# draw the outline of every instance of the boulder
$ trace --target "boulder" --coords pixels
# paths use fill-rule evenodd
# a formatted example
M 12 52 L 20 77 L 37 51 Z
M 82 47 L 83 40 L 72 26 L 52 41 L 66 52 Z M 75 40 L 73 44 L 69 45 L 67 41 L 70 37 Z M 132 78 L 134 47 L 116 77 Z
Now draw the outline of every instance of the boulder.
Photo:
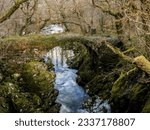
M 58 112 L 60 107 L 59 105 L 55 103 L 56 98 L 57 98 L 58 93 L 59 92 L 54 89 L 55 73 L 52 71 L 48 70 L 47 65 L 41 62 L 36 61 L 32 61 L 30 62 L 25 64 L 23 68 L 23 72 L 22 75 L 24 82 L 24 83 L 23 87 L 25 91 L 36 95 L 40 98 L 41 102 L 42 101 L 40 105 L 41 105 L 41 107 L 42 111 L 47 112 Z
M 133 69 L 127 72 L 121 74 L 119 78 L 117 79 L 113 85 L 111 92 L 111 96 L 112 100 L 111 99 L 112 105 L 112 111 L 115 112 L 142 112 L 143 106 L 145 103 L 147 98 L 147 94 L 149 90 L 149 84 L 146 83 L 141 80 L 146 78 L 144 76 L 143 78 L 143 73 L 137 69 Z
M 38 94 L 40 93 L 49 91 L 50 92 L 54 90 L 54 85 L 55 75 L 53 71 L 48 71 L 46 64 L 45 64 L 41 62 L 35 61 L 33 61 L 25 64 L 23 69 L 23 73 L 22 75 L 25 82 L 25 85 L 24 86 L 26 91 L 31 92 Z

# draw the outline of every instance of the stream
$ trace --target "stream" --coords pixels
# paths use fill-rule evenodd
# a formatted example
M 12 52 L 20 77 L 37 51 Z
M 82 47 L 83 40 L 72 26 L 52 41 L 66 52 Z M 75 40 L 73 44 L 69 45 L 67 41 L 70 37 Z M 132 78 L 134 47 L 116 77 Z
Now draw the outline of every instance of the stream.
M 111 112 L 110 105 L 109 107 L 108 101 L 102 101 L 101 99 L 97 98 L 93 104 L 93 105 L 88 108 L 84 108 L 83 106 L 84 102 L 90 100 L 90 98 L 86 92 L 82 87 L 78 85 L 76 81 L 77 75 L 78 70 L 70 68 L 69 67 L 67 64 L 67 60 L 71 60 L 73 58 L 74 54 L 75 53 L 71 50 L 63 49 L 62 47 L 58 46 L 48 52 L 45 57 L 45 62 L 48 62 L 48 60 L 51 60 L 54 66 L 55 74 L 56 74 L 55 85 L 55 90 L 56 88 L 59 92 L 56 102 L 60 104 L 61 104 L 60 113 L 76 113 L 99 112 L 103 112 L 104 108 L 105 110 L 105 112 Z
M 61 113 L 78 112 L 83 112 L 81 108 L 82 105 L 85 100 L 88 96 L 85 92 L 83 88 L 79 86 L 76 82 L 77 74 L 76 76 L 77 70 L 69 68 L 69 67 L 67 64 L 67 59 L 72 59 L 70 58 L 74 55 L 72 50 L 63 50 L 61 47 L 57 46 L 48 52 L 46 57 L 49 57 L 54 65 L 54 69 L 56 74 L 55 85 L 55 90 L 56 88 L 59 92 L 59 94 L 56 101 L 57 102 L 61 104 L 61 108 L 60 111 Z

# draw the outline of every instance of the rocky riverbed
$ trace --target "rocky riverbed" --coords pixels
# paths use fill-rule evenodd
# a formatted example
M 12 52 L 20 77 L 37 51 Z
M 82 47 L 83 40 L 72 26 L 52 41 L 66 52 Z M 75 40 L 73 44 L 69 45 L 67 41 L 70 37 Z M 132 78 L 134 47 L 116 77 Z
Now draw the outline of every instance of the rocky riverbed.
M 68 69 L 65 71 L 75 70 L 76 78 L 73 80 L 77 82 L 78 86 L 82 86 L 83 89 L 90 98 L 90 99 L 84 102 L 80 108 L 84 108 L 88 112 L 150 112 L 150 88 L 149 75 L 145 72 L 133 64 L 128 63 L 127 61 L 123 59 L 105 44 L 105 41 L 109 42 L 113 47 L 117 48 L 131 57 L 138 56 L 137 50 L 127 51 L 129 49 L 124 44 L 114 38 L 105 38 L 90 36 L 72 35 L 63 34 L 59 35 L 46 36 L 40 35 L 34 35 L 22 37 L 11 37 L 0 40 L 0 108 L 0 112 L 59 112 L 68 107 L 61 105 L 65 102 L 59 100 L 59 93 L 61 94 L 60 88 L 57 89 L 56 80 L 60 81 L 60 72 L 56 70 L 55 65 L 50 59 L 48 63 L 45 63 L 44 56 L 53 48 L 57 46 L 64 46 L 70 49 L 74 52 L 74 57 L 70 60 L 65 60 L 69 68 L 62 67 L 62 69 Z M 79 93 L 74 96 L 79 96 L 79 100 L 83 100 Z M 61 88 L 64 89 L 62 84 Z M 76 106 L 74 103 L 72 106 Z M 77 110 L 72 112 L 78 112 Z M 71 112 L 69 108 L 69 112 Z

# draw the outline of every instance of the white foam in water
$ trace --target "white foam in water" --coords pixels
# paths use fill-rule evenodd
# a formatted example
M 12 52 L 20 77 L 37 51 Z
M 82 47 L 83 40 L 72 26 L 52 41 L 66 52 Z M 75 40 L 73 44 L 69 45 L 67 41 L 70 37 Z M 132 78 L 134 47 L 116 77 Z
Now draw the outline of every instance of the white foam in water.
M 42 34 L 48 35 L 52 34 L 61 33 L 65 31 L 65 27 L 63 25 L 59 24 L 53 24 L 49 25 L 43 28 L 41 31 Z
M 78 112 L 78 110 L 82 105 L 87 96 L 87 95 L 83 89 L 76 83 L 77 74 L 76 76 L 77 70 L 68 68 L 67 62 L 67 58 L 70 58 L 74 56 L 74 54 L 72 50 L 64 50 L 60 47 L 56 47 L 54 48 L 48 52 L 45 58 L 45 61 L 47 61 L 49 57 L 51 59 L 53 64 L 54 64 L 55 73 L 56 73 L 55 87 L 59 92 L 59 94 L 56 101 L 62 105 L 61 108 L 60 112 L 64 112 L 62 113 L 69 112 Z
M 54 64 L 54 67 L 56 75 L 55 83 L 55 87 L 59 92 L 56 102 L 60 103 L 61 105 L 61 107 L 60 112 L 62 113 L 79 112 L 77 113 L 94 112 L 102 112 L 100 111 L 104 108 L 109 112 L 111 111 L 108 101 L 101 102 L 103 101 L 98 98 L 96 99 L 92 107 L 90 109 L 93 111 L 89 111 L 87 110 L 82 108 L 82 105 L 89 97 L 85 92 L 83 88 L 78 85 L 76 81 L 77 75 L 77 70 L 69 68 L 68 67 L 67 63 L 67 59 L 71 59 L 74 55 L 73 51 L 71 50 L 65 50 L 58 46 L 49 51 L 45 57 L 45 62 L 48 62 L 48 59 L 51 59 L 53 64 Z
M 97 95 L 97 97 L 93 104 L 90 108 L 90 112 L 96 113 L 101 112 L 101 113 L 105 112 L 106 113 L 110 113 L 111 112 L 111 108 L 108 102 L 108 100 L 101 100 Z

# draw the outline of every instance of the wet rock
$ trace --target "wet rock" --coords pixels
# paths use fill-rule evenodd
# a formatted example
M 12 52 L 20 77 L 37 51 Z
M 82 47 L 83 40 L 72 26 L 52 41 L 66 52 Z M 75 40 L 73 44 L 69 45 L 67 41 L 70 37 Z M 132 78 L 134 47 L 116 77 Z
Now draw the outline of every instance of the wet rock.
M 43 60 L 46 64 L 48 66 L 48 70 L 53 70 L 54 65 L 52 63 L 51 59 L 49 57 L 45 56 L 44 56 Z
M 92 113 L 110 113 L 111 111 L 110 104 L 109 106 L 108 100 L 103 100 L 98 97 L 100 96 L 95 95 L 93 99 L 89 99 L 85 102 L 83 107 L 89 112 Z

